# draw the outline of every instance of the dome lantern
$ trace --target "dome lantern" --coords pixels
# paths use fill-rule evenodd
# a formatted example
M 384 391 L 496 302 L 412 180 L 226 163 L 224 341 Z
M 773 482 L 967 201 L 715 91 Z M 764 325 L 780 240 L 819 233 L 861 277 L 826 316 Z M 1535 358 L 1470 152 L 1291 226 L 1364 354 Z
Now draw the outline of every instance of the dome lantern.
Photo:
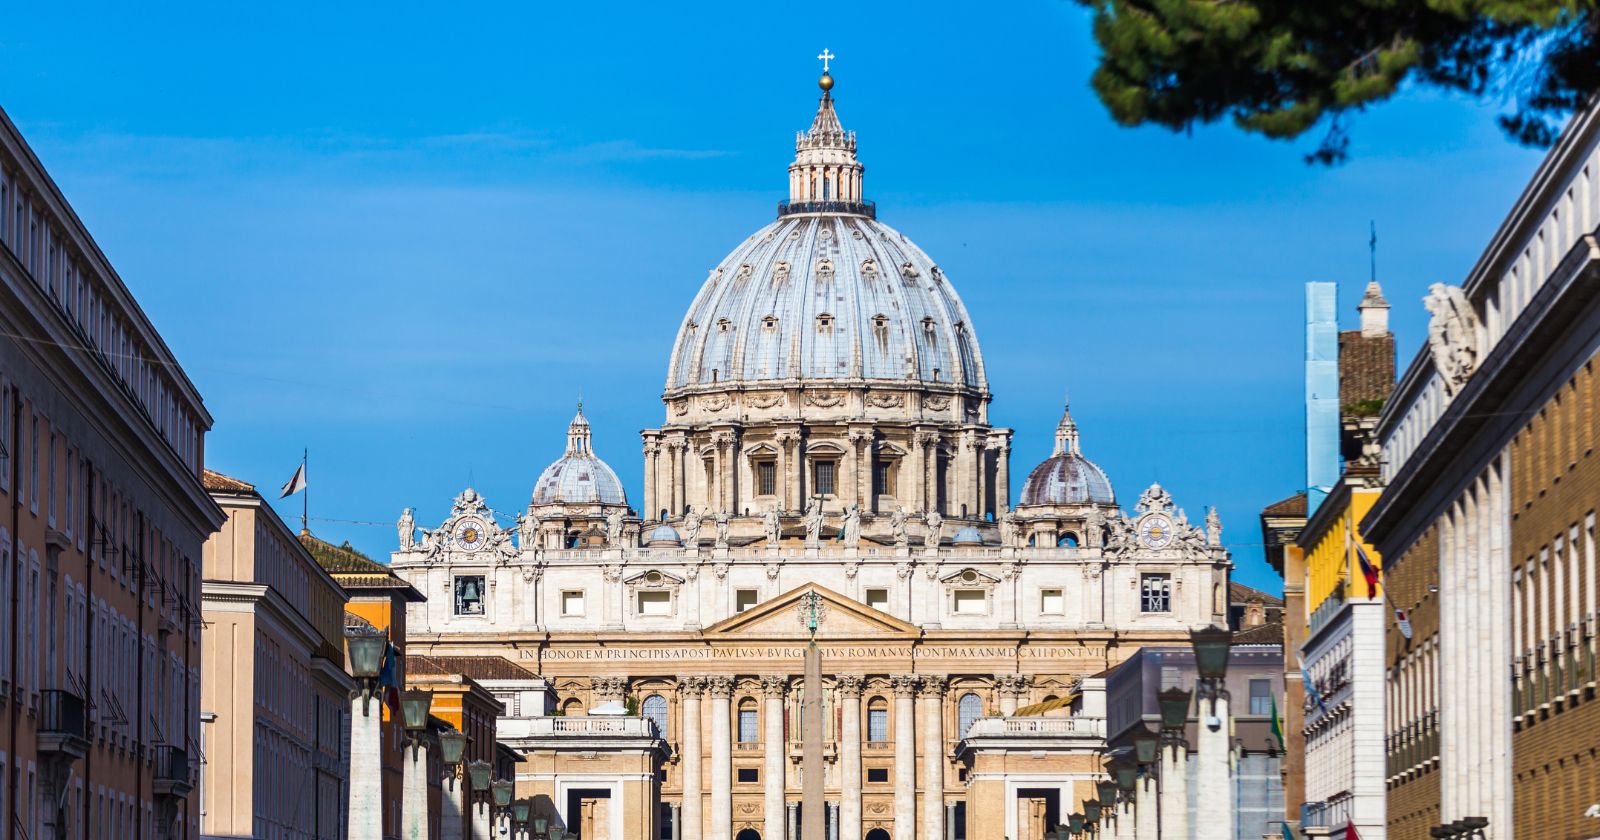
M 1066 406 L 1055 433 L 1055 443 L 1052 455 L 1033 469 L 1026 479 L 1019 500 L 1019 506 L 1100 504 L 1107 505 L 1116 503 L 1110 480 L 1101 468 L 1082 454 L 1078 428 Z
M 837 116 L 831 94 L 835 81 L 825 66 L 836 56 L 826 50 L 817 57 L 825 62 L 824 74 L 818 82 L 822 92 L 817 113 L 810 128 L 796 135 L 796 158 L 789 168 L 789 199 L 779 205 L 779 216 L 797 213 L 846 213 L 874 217 L 875 207 L 862 196 L 863 165 L 856 159 L 856 134 L 844 130 Z

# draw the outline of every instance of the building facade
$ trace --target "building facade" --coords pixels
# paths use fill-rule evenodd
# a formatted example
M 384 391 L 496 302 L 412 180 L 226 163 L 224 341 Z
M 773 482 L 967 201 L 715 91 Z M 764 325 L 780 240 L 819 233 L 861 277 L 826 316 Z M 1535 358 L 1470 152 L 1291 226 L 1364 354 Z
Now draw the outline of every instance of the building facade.
M 1424 302 L 1431 313 L 1428 342 L 1406 371 L 1378 424 L 1385 491 L 1361 525 L 1368 539 L 1389 559 L 1391 596 L 1410 616 L 1410 635 L 1391 624 L 1388 634 L 1390 760 L 1389 825 L 1395 839 L 1426 838 L 1430 827 L 1471 817 L 1486 818 L 1489 838 L 1590 836 L 1600 829 L 1600 778 L 1593 749 L 1600 722 L 1593 699 L 1596 612 L 1593 538 L 1595 395 L 1590 374 L 1600 345 L 1600 249 L 1594 234 L 1600 215 L 1600 112 L 1591 107 L 1574 117 L 1460 287 L 1436 284 Z
M 336 840 L 343 837 L 349 778 L 349 695 L 355 684 L 344 669 L 344 613 L 347 595 L 250 484 L 207 469 L 203 483 L 228 519 L 206 544 L 203 559 L 202 709 L 205 747 L 200 791 L 202 836 L 297 837 Z
M 201 646 L 200 559 L 204 542 L 223 517 L 201 486 L 204 435 L 212 423 L 194 386 L 10 119 L 0 111 L 0 504 L 0 716 L 0 806 L 2 838 L 195 837 L 199 815 L 190 798 L 198 745 Z
M 618 808 L 650 761 L 662 812 L 649 831 L 689 840 L 795 837 L 802 821 L 802 655 L 814 630 L 823 664 L 823 818 L 839 840 L 990 836 L 966 818 L 969 788 L 991 765 L 957 749 L 979 719 L 1010 717 L 1019 706 L 1064 698 L 1144 644 L 1187 642 L 1189 628 L 1227 621 L 1229 560 L 1214 512 L 1193 523 L 1165 489 L 1152 484 L 1125 513 L 1106 474 L 1084 455 L 1077 423 L 1064 412 L 1052 456 L 1030 472 L 1014 505 L 1008 491 L 1010 430 L 989 424 L 989 389 L 975 327 L 944 270 L 863 200 L 855 136 L 840 127 L 827 75 L 815 120 L 797 139 L 789 196 L 777 216 L 712 268 L 684 319 L 668 361 L 664 425 L 643 432 L 646 517 L 638 518 L 614 472 L 600 459 L 582 409 L 568 429 L 565 453 L 536 480 L 529 505 L 513 524 L 497 522 L 486 501 L 470 488 L 457 496 L 447 519 L 421 531 L 410 508 L 401 517 L 391 569 L 430 597 L 410 607 L 408 635 L 414 655 L 504 657 L 549 681 L 557 717 L 531 721 L 526 749 L 556 758 L 562 731 L 581 741 L 616 726 L 630 758 L 602 767 L 518 771 L 518 787 L 544 797 L 557 824 Z M 1071 805 L 1100 768 L 1059 764 L 1040 799 Z M 617 724 L 591 711 L 631 703 L 645 723 Z M 1066 754 L 1084 748 L 1077 735 L 1039 733 Z M 1028 786 L 1000 780 L 1013 799 Z M 601 837 L 642 836 L 618 827 Z

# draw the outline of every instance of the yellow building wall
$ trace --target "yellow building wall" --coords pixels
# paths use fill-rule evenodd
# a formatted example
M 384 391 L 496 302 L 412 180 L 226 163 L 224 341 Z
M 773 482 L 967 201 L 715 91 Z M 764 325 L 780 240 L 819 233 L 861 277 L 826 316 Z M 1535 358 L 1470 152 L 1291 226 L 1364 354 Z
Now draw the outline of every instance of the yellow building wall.
M 1305 551 L 1306 583 L 1305 600 L 1308 613 L 1313 612 L 1337 592 L 1345 598 L 1365 598 L 1367 594 L 1366 582 L 1356 556 L 1355 545 L 1361 545 L 1371 563 L 1381 571 L 1382 562 L 1378 552 L 1361 537 L 1359 524 L 1381 494 L 1378 490 L 1362 489 L 1350 491 L 1347 504 L 1320 534 L 1311 536 L 1314 541 Z

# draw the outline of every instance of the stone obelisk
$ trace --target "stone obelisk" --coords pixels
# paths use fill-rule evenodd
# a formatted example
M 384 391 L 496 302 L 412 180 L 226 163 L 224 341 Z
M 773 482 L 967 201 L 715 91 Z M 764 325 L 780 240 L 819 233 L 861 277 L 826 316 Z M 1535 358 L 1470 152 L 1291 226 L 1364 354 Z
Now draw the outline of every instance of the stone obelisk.
M 807 622 L 811 637 L 806 648 L 802 714 L 803 718 L 802 770 L 803 774 L 801 812 L 802 821 L 801 840 L 825 840 L 825 830 L 823 736 L 822 671 L 820 651 L 816 643 L 816 636 L 821 600 L 820 594 L 814 591 L 807 595 L 807 604 L 810 614 Z

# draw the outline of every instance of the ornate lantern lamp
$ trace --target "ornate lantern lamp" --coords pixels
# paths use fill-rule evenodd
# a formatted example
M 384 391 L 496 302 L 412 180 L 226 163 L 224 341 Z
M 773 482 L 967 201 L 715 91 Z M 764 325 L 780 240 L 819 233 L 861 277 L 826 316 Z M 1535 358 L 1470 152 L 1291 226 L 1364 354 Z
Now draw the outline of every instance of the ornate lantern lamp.
M 1102 806 L 1098 799 L 1086 799 L 1083 803 L 1085 822 L 1092 824 L 1098 823 L 1100 819 Z
M 1115 806 L 1119 787 L 1118 783 L 1109 779 L 1104 779 L 1097 782 L 1096 785 L 1099 805 L 1105 808 L 1110 808 Z
M 376 681 L 381 672 L 388 645 L 387 635 L 381 631 L 369 630 L 346 630 L 350 670 L 360 684 L 363 710 L 363 715 L 370 715 L 369 702 L 376 689 Z
M 1177 687 L 1172 687 L 1159 692 L 1157 698 L 1160 711 L 1162 732 L 1170 737 L 1181 740 L 1187 721 L 1192 695 L 1190 690 Z
M 1115 777 L 1117 787 L 1125 794 L 1132 794 L 1137 782 L 1138 764 L 1126 759 L 1119 759 L 1112 764 L 1112 771 Z
M 1219 682 L 1225 677 L 1231 645 L 1232 631 L 1226 627 L 1209 626 L 1191 631 L 1191 642 L 1194 653 L 1197 671 L 1202 680 L 1214 683 Z
M 454 773 L 462 762 L 467 741 L 467 736 L 463 733 L 451 730 L 439 733 L 437 737 L 440 749 L 441 762 Z
M 542 815 L 533 817 L 532 821 L 534 834 L 542 839 L 545 835 L 549 826 L 548 818 Z
M 493 801 L 496 808 L 504 809 L 510 804 L 514 787 L 512 782 L 502 779 L 492 782 L 491 787 Z
M 413 759 L 415 759 L 417 749 L 420 745 L 422 736 L 427 731 L 432 696 L 431 692 L 420 690 L 406 690 L 401 696 L 402 723 L 407 735 L 407 739 L 413 747 Z
M 1073 813 L 1068 816 L 1069 824 L 1069 830 L 1075 835 L 1082 834 L 1084 829 L 1084 815 L 1081 813 Z
M 481 760 L 474 760 L 467 765 L 468 776 L 472 791 L 477 792 L 487 793 L 489 789 L 492 770 L 492 766 L 489 762 Z
M 515 801 L 511 806 L 513 823 L 525 826 L 529 820 L 532 804 L 531 799 L 523 798 Z
M 1132 737 L 1136 760 L 1139 765 L 1148 766 L 1154 765 L 1158 761 L 1160 746 L 1160 736 L 1153 732 L 1146 726 L 1140 725 Z

